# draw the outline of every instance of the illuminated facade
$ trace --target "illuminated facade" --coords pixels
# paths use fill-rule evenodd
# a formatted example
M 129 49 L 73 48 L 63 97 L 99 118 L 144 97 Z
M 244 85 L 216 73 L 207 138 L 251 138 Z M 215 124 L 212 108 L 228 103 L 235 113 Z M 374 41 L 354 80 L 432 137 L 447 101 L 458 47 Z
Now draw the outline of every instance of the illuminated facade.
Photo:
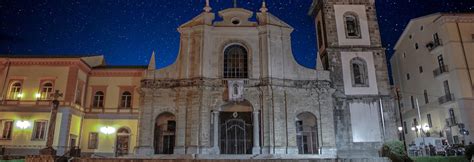
M 44 147 L 47 139 L 48 124 L 51 108 L 51 101 L 49 95 L 57 89 L 65 94 L 60 100 L 59 113 L 57 117 L 54 142 L 53 146 L 58 150 L 58 155 L 61 155 L 72 147 L 80 147 L 84 154 L 112 154 L 119 153 L 124 154 L 133 152 L 137 135 L 140 81 L 144 75 L 146 67 L 131 67 L 105 66 L 103 56 L 77 57 L 55 57 L 41 56 L 37 57 L 25 56 L 9 57 L 3 55 L 0 59 L 0 83 L 2 87 L 1 91 L 0 114 L 1 129 L 0 146 L 5 148 L 4 155 L 27 154 L 38 154 L 38 150 Z
M 68 58 L 32 58 L 6 57 L 1 59 L 1 75 L 5 75 L 0 119 L 6 133 L 5 140 L 0 141 L 10 152 L 34 153 L 43 146 L 50 107 L 46 95 L 59 89 L 66 94 L 61 100 L 54 145 L 61 153 L 73 146 L 79 146 L 85 156 L 93 154 L 100 155 L 132 156 L 146 158 L 357 158 L 377 158 L 379 149 L 384 141 L 396 138 L 395 121 L 382 48 L 380 48 L 379 33 L 369 32 L 375 30 L 376 21 L 367 22 L 363 17 L 365 13 L 364 6 L 372 8 L 374 4 L 370 1 L 365 1 L 350 6 L 336 6 L 337 13 L 348 10 L 356 10 L 348 15 L 339 15 L 337 22 L 345 20 L 346 29 L 341 27 L 340 35 L 349 38 L 340 44 L 349 45 L 355 42 L 369 50 L 350 49 L 330 54 L 336 60 L 342 58 L 343 62 L 319 63 L 316 69 L 305 68 L 297 63 L 292 54 L 291 39 L 292 27 L 269 12 L 264 3 L 258 13 L 241 8 L 229 8 L 218 12 L 218 20 L 208 3 L 202 13 L 179 27 L 180 39 L 180 51 L 175 62 L 166 68 L 156 69 L 154 54 L 147 67 L 112 67 L 103 65 L 104 60 L 101 56 Z M 319 12 L 323 1 L 314 1 L 311 12 Z M 375 16 L 375 9 L 366 15 Z M 335 66 L 336 70 L 322 67 Z M 319 51 L 332 52 L 329 48 Z
M 449 144 L 467 144 L 474 141 L 473 133 L 474 129 L 474 110 L 474 83 L 473 79 L 474 53 L 474 14 L 450 13 L 437 13 L 412 19 L 399 39 L 395 47 L 395 53 L 391 60 L 393 72 L 394 84 L 400 91 L 400 99 L 403 116 L 403 131 L 405 135 L 407 144 L 415 143 L 415 141 L 423 136 L 437 137 L 446 139 Z

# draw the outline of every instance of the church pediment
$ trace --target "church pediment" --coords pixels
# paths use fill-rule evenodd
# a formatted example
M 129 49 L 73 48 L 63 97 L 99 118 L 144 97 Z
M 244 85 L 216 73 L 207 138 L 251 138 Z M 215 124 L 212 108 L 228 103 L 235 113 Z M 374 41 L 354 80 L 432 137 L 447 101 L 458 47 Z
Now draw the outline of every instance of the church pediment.
M 195 17 L 191 20 L 181 25 L 180 28 L 193 27 L 193 26 L 204 25 L 211 25 L 215 17 L 214 13 L 209 13 L 205 12 Z
M 266 13 L 258 13 L 257 16 L 258 21 L 260 25 L 273 25 L 281 27 L 289 28 L 293 29 L 290 25 L 286 23 L 282 20 L 268 12 L 264 12 Z
M 230 8 L 220 11 L 218 13 L 220 17 L 222 17 L 223 20 L 218 22 L 215 22 L 214 25 L 217 26 L 256 26 L 257 24 L 256 22 L 252 22 L 248 20 L 253 16 L 253 12 L 242 8 Z

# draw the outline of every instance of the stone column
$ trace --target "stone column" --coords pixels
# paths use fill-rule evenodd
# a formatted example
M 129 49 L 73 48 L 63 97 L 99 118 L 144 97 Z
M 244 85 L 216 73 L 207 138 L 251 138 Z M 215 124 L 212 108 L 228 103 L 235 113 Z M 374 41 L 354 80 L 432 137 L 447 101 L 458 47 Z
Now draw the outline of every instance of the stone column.
M 253 114 L 253 145 L 252 154 L 261 154 L 261 149 L 259 143 L 260 145 L 260 138 L 259 120 L 259 113 L 258 111 L 254 111 Z
M 60 102 L 59 103 L 58 98 L 63 96 L 63 94 L 58 91 L 60 90 L 56 90 L 55 93 L 51 94 L 51 96 L 53 99 L 52 104 L 52 108 L 50 117 L 46 144 L 46 148 L 41 149 L 40 152 L 41 155 L 45 155 L 56 156 L 57 151 L 52 147 L 54 140 L 55 127 L 56 123 L 56 119 Z
M 216 154 L 220 154 L 219 141 L 219 111 L 213 111 L 213 118 L 214 116 L 213 122 L 214 120 L 213 125 L 213 138 L 214 136 L 213 140 L 214 142 L 213 149 L 215 153 Z
M 154 103 L 153 91 L 149 89 L 145 89 L 143 94 L 142 95 L 144 101 L 143 105 L 139 105 L 141 106 L 139 118 L 138 129 L 139 133 L 138 134 L 138 142 L 136 148 L 136 155 L 143 156 L 149 156 L 154 155 L 154 149 L 153 145 L 154 137 L 154 130 L 155 126 L 154 115 L 153 107 Z

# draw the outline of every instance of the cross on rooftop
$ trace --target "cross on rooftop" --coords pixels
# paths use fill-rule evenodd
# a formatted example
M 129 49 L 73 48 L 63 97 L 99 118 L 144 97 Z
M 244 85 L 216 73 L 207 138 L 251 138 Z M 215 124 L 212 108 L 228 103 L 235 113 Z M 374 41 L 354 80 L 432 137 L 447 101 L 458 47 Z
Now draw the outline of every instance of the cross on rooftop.
M 234 8 L 237 8 L 237 0 L 233 0 L 234 4 Z

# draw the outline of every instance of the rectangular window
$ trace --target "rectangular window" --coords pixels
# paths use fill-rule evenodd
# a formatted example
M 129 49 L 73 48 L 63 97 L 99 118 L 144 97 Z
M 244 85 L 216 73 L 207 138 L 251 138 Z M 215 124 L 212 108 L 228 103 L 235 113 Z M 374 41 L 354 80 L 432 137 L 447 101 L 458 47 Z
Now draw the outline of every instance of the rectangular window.
M 32 139 L 33 140 L 45 140 L 46 138 L 47 122 L 48 121 L 43 120 L 41 121 L 35 121 L 33 130 Z
M 474 34 L 471 35 L 473 40 L 474 40 Z
M 408 133 L 408 129 L 406 121 L 403 122 L 404 133 L 407 134 Z
M 408 72 L 406 75 L 406 79 L 409 80 L 410 80 L 410 74 Z
M 431 114 L 427 114 L 428 125 L 431 129 L 433 127 L 432 122 Z
M 90 132 L 89 134 L 88 149 L 97 149 L 98 147 L 98 133 L 96 132 Z
M 428 90 L 424 90 L 424 94 L 425 104 L 428 104 L 429 103 L 429 99 L 427 91 Z
M 449 108 L 449 113 L 450 119 L 449 119 L 451 123 L 449 124 L 452 125 L 457 124 L 455 115 L 454 110 L 452 107 L 450 110 Z
M 438 60 L 438 64 L 441 71 L 441 72 L 445 72 L 445 68 L 444 70 L 445 65 L 443 55 L 439 55 L 437 58 Z
M 419 73 L 423 73 L 423 67 L 421 66 L 419 66 Z
M 451 92 L 450 91 L 449 84 L 448 80 L 444 81 L 443 83 L 445 94 L 446 96 L 450 96 Z
M 13 125 L 13 121 L 11 120 L 0 120 L 0 130 L 2 131 L 1 134 L 0 140 L 11 140 L 12 136 Z
M 454 144 L 459 144 L 460 143 L 459 138 L 459 136 L 455 135 L 457 136 L 453 136 Z
M 413 96 L 411 96 L 410 99 L 411 99 L 411 103 L 412 109 L 415 109 L 415 101 Z
M 433 41 L 435 45 L 440 45 L 440 41 L 438 33 L 434 33 L 436 34 L 433 34 Z
M 403 58 L 406 58 L 406 53 L 404 51 L 403 56 Z

